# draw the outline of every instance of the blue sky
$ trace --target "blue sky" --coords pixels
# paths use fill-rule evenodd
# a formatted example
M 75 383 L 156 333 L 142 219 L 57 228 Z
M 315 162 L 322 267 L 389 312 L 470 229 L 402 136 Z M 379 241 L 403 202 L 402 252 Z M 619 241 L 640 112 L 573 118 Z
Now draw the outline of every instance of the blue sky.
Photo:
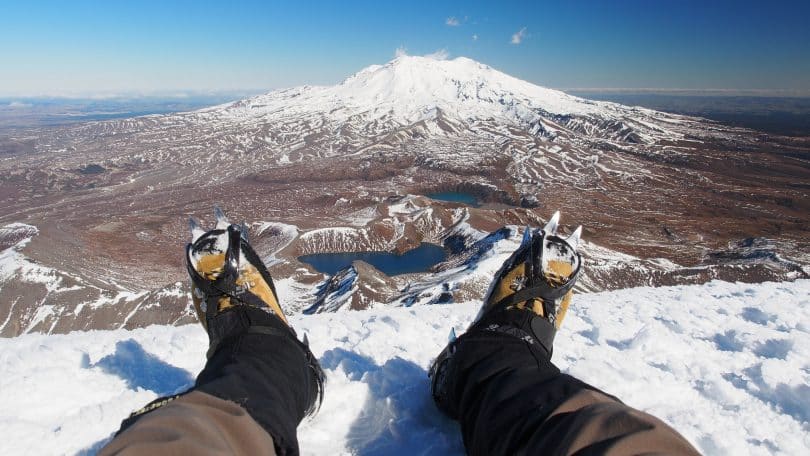
M 442 50 L 451 57 L 466 56 L 532 82 L 554 88 L 779 89 L 810 91 L 810 1 L 671 1 L 667 0 L 463 2 L 443 1 L 376 2 L 168 1 L 0 1 L 0 95 L 75 94 L 269 89 L 306 84 L 332 84 L 368 65 L 391 60 L 399 47 L 416 56 Z

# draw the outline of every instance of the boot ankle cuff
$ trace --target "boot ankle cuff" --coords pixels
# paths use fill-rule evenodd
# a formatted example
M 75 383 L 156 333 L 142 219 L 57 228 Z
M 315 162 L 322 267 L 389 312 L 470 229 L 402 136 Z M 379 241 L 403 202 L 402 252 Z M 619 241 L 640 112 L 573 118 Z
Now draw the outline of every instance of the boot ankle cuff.
M 277 334 L 286 334 L 294 338 L 296 337 L 293 329 L 285 324 L 279 317 L 267 311 L 249 306 L 234 306 L 221 312 L 207 320 L 207 329 L 209 337 L 209 349 L 206 357 L 211 358 L 219 346 L 226 340 L 243 335 L 249 332 L 261 332 Z
M 509 335 L 523 340 L 540 351 L 546 360 L 550 360 L 553 352 L 553 343 L 556 333 L 556 326 L 544 318 L 527 309 L 519 309 L 513 308 L 490 313 L 477 322 L 471 330 L 496 332 Z

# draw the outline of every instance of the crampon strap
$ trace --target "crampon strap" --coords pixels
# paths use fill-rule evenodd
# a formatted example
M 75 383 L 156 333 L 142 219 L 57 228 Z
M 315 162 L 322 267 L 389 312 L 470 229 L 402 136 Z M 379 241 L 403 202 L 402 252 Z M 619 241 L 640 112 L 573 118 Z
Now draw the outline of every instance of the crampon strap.
M 258 255 L 242 236 L 240 228 L 235 225 L 230 225 L 227 230 L 228 238 L 228 245 L 223 266 L 223 270 L 215 280 L 210 280 L 201 275 L 192 264 L 192 253 L 202 251 L 212 251 L 218 237 L 225 234 L 226 230 L 218 229 L 212 230 L 193 244 L 189 243 L 186 248 L 186 266 L 193 283 L 206 296 L 206 317 L 212 317 L 218 312 L 217 303 L 220 297 L 226 296 L 256 307 L 261 307 L 266 304 L 259 298 L 248 291 L 246 287 L 237 285 L 236 281 L 239 276 L 239 267 L 240 253 L 244 255 L 247 261 L 256 268 L 271 290 L 275 297 L 277 293 L 272 278 Z
M 548 240 L 568 246 L 565 240 L 556 236 L 540 237 L 541 242 L 532 241 L 530 253 L 527 257 L 525 265 L 525 273 L 530 282 L 529 286 L 503 298 L 495 304 L 492 308 L 506 308 L 531 299 L 539 298 L 543 301 L 543 305 L 546 317 L 555 313 L 554 302 L 569 292 L 574 286 L 581 271 L 582 262 L 578 253 L 574 252 L 579 260 L 576 269 L 568 277 L 565 282 L 557 286 L 552 286 L 545 280 L 542 268 L 543 250 L 543 240 Z

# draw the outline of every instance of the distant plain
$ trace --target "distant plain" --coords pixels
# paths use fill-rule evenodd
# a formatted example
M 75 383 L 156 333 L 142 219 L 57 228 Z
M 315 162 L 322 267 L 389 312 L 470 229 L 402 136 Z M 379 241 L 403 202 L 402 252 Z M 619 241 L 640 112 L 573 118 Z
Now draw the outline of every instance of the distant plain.
M 753 129 L 767 134 L 791 136 L 810 136 L 810 97 L 743 96 L 737 95 L 683 95 L 648 93 L 613 93 L 578 91 L 571 90 L 570 94 L 594 100 L 609 101 L 632 106 L 638 106 L 661 111 L 707 118 L 732 126 Z

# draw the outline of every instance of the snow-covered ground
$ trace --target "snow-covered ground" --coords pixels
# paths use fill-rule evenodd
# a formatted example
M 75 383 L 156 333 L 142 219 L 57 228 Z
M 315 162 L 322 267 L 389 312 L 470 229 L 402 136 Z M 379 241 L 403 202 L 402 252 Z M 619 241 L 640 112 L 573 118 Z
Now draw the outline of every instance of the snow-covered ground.
M 712 282 L 706 285 L 631 289 L 577 296 L 556 342 L 555 362 L 565 371 L 621 397 L 626 403 L 659 416 L 679 430 L 706 454 L 810 454 L 810 279 L 791 283 L 739 284 Z M 92 454 L 113 434 L 121 419 L 155 397 L 184 389 L 203 366 L 207 338 L 199 326 L 157 326 L 136 330 L 76 332 L 66 335 L 26 335 L 0 342 L 0 454 Z M 476 313 L 477 303 L 411 308 L 383 308 L 366 311 L 291 317 L 300 335 L 305 331 L 328 376 L 325 400 L 319 414 L 298 428 L 303 454 L 463 454 L 458 425 L 438 413 L 431 400 L 426 372 L 430 361 L 444 345 L 450 327 L 461 333 Z

